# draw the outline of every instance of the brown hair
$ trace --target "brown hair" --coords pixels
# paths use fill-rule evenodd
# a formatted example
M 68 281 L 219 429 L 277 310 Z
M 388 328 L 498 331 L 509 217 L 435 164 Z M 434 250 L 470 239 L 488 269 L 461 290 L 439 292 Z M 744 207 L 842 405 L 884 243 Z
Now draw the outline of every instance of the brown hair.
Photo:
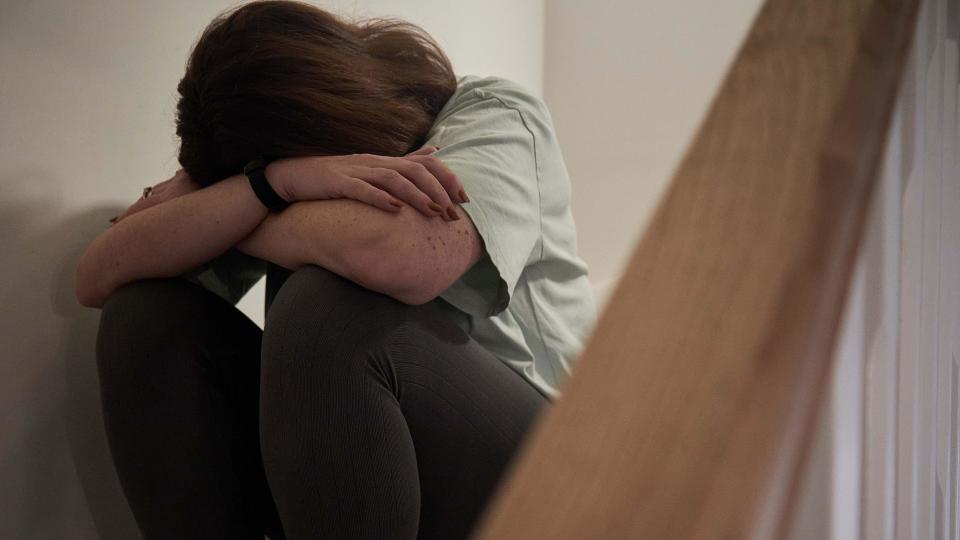
M 394 19 L 371 19 L 352 23 L 310 4 L 286 0 L 251 2 L 217 16 L 205 29 L 189 57 L 185 74 L 177 87 L 176 131 L 181 140 L 179 162 L 189 175 L 203 186 L 240 172 L 246 162 L 258 155 L 287 156 L 366 153 L 400 156 L 421 145 L 436 116 L 456 89 L 456 79 L 449 59 L 427 32 L 412 24 Z

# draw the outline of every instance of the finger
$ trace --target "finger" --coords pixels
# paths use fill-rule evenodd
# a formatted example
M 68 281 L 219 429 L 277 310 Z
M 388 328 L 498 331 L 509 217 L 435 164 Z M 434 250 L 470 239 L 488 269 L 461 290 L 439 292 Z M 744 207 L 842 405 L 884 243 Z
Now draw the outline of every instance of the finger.
M 461 218 L 455 211 L 453 203 L 443 186 L 439 181 L 427 168 L 420 164 L 401 157 L 392 157 L 367 154 L 360 157 L 374 169 L 391 169 L 399 173 L 432 201 L 433 205 L 426 203 L 429 208 L 436 211 L 446 222 Z M 414 196 L 409 191 L 409 186 L 399 184 L 402 191 L 397 192 L 386 186 L 380 186 L 389 191 L 402 200 L 412 204 L 426 215 L 432 215 L 423 209 L 424 202 L 417 203 L 421 198 L 410 199 Z M 391 180 L 391 184 L 396 184 L 396 179 L 386 178 L 379 172 L 373 179 Z
M 171 180 L 182 180 L 192 182 L 192 178 L 185 170 L 181 168 L 176 172 L 174 176 Z
M 161 203 L 164 199 L 153 192 L 149 197 L 142 197 L 138 199 L 127 208 L 127 210 L 118 217 L 117 221 L 143 210 Z
M 124 214 L 124 216 L 128 216 L 147 208 L 157 203 L 153 202 L 160 198 L 146 197 L 148 198 L 141 198 L 137 200 L 132 204 L 128 208 Z
M 398 212 L 402 207 L 402 203 L 386 192 L 359 178 L 350 178 L 340 190 L 343 196 L 384 210 L 390 212 Z
M 114 224 L 124 219 L 133 213 L 131 211 L 133 208 L 132 204 L 131 207 L 130 207 L 113 218 L 112 221 Z
M 428 217 L 441 216 L 445 215 L 444 208 L 436 203 L 409 179 L 394 169 L 384 168 L 369 168 L 356 174 L 356 176 L 376 189 L 379 189 L 408 204 Z
M 468 203 L 469 199 L 464 191 L 463 186 L 456 174 L 438 157 L 431 155 L 422 155 L 418 156 L 410 156 L 405 159 L 419 163 L 428 169 L 441 184 L 444 188 L 451 200 L 461 203 Z
M 399 172 L 416 185 L 419 189 L 425 193 L 436 203 L 443 207 L 445 212 L 452 212 L 453 201 L 443 185 L 439 180 L 427 167 L 422 164 L 412 160 L 403 158 L 391 158 L 386 166 Z
M 179 174 L 179 170 L 177 174 L 176 172 L 174 175 L 167 179 L 154 185 L 153 190 L 154 192 L 158 189 L 168 185 L 176 180 Z
M 431 145 L 432 146 L 424 146 L 417 150 L 413 152 L 406 154 L 406 157 L 421 155 L 428 155 L 439 150 L 439 148 Z

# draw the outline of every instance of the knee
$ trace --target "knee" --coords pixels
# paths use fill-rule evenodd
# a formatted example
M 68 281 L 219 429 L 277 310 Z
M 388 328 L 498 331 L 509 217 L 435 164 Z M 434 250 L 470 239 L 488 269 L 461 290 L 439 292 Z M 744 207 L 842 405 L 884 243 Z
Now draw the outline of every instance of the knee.
M 182 280 L 172 279 L 149 279 L 132 282 L 120 287 L 109 296 L 102 308 L 96 342 L 96 357 L 102 385 L 129 385 L 142 378 L 156 375 L 149 370 L 161 368 L 160 355 L 167 359 L 178 358 L 177 347 L 189 342 L 189 330 L 196 322 L 198 291 L 193 290 L 195 286 Z
M 279 334 L 292 335 L 338 337 L 332 333 L 343 329 L 346 323 L 357 324 L 367 320 L 381 318 L 386 315 L 399 313 L 407 306 L 386 295 L 365 288 L 331 271 L 315 265 L 306 265 L 291 274 L 276 295 L 266 319 L 264 339 L 271 335 L 275 337 Z
M 330 359 L 325 364 L 330 365 L 334 358 L 343 357 L 342 351 L 367 344 L 372 346 L 389 328 L 404 320 L 408 306 L 390 297 L 363 287 L 326 269 L 307 264 L 291 274 L 276 295 L 266 319 L 263 337 L 263 356 L 275 363 L 279 359 L 289 364 L 297 358 L 313 363 L 318 358 Z
M 98 357 L 112 357 L 137 352 L 133 349 L 150 346 L 161 331 L 162 317 L 155 308 L 163 294 L 162 285 L 153 280 L 143 280 L 126 284 L 115 290 L 107 299 L 102 307 L 97 338 L 97 349 Z

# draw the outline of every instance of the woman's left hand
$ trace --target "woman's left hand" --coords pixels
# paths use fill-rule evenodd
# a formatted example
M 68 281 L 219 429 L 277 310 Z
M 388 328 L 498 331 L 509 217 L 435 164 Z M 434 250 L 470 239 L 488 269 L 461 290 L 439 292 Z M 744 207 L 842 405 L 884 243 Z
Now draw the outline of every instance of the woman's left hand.
M 145 209 L 186 194 L 196 191 L 200 188 L 183 169 L 179 169 L 172 177 L 149 188 L 144 196 L 140 198 L 128 207 L 126 211 L 111 220 L 112 223 L 116 223 L 128 216 Z

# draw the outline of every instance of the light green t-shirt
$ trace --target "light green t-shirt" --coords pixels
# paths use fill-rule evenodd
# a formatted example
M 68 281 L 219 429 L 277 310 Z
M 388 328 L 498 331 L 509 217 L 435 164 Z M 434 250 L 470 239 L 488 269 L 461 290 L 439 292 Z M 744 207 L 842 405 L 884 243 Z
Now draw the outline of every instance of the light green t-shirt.
M 502 77 L 460 76 L 457 90 L 438 114 L 425 144 L 441 148 L 435 155 L 457 174 L 471 202 L 462 205 L 483 239 L 487 254 L 439 296 L 461 315 L 455 319 L 479 343 L 552 400 L 560 395 L 560 390 L 596 321 L 596 309 L 585 262 L 577 255 L 576 231 L 570 204 L 570 182 L 546 104 L 519 85 Z M 194 272 L 190 277 L 234 303 L 265 272 L 265 262 L 231 251 Z
M 549 112 L 544 103 L 517 84 L 501 77 L 460 76 L 457 90 L 438 115 L 425 143 L 441 148 L 434 154 L 457 174 L 471 202 L 462 205 L 484 240 L 488 254 L 439 297 L 471 316 L 468 331 L 472 337 L 549 397 L 556 398 L 596 319 L 596 308 L 585 262 L 577 255 L 575 226 L 570 205 L 571 185 Z

